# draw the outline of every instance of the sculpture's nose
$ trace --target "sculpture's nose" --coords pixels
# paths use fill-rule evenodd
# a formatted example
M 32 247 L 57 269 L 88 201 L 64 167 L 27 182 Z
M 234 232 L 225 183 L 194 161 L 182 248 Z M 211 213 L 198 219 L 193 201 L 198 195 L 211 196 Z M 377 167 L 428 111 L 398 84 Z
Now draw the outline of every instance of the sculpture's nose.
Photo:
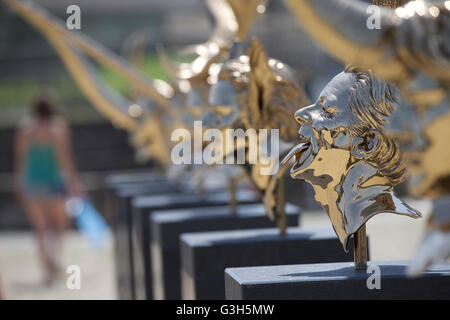
M 308 107 L 297 110 L 295 113 L 295 119 L 299 124 L 303 125 L 307 124 L 311 124 L 311 117 L 309 112 Z

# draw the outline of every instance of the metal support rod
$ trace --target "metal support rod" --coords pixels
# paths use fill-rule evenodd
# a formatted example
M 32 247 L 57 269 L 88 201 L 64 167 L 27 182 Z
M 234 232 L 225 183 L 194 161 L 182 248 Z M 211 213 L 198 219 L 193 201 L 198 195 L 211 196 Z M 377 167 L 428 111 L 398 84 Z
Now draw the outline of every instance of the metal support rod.
M 366 226 L 364 223 L 360 228 L 354 235 L 354 263 L 355 269 L 366 269 L 367 267 L 367 245 L 366 230 Z
M 287 224 L 287 219 L 285 209 L 286 202 L 285 195 L 285 189 L 283 176 L 282 175 L 279 179 L 276 191 L 275 216 L 280 233 L 282 235 L 286 234 Z
M 238 205 L 237 198 L 237 185 L 238 183 L 237 178 L 233 177 L 230 177 L 228 183 L 229 192 L 230 196 L 230 200 L 229 204 L 233 214 L 236 214 L 237 206 Z

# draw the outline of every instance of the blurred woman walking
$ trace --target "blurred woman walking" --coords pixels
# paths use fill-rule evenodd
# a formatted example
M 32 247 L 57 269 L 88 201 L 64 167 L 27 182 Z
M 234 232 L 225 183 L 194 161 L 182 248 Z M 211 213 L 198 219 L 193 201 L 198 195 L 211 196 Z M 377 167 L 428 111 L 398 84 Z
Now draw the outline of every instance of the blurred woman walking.
M 61 116 L 56 114 L 54 106 L 48 97 L 41 96 L 33 103 L 31 115 L 20 124 L 17 130 L 15 140 L 15 172 L 14 177 L 16 195 L 20 204 L 27 213 L 35 232 L 40 257 L 45 273 L 45 280 L 48 285 L 56 278 L 61 271 L 60 261 L 64 234 L 68 224 L 68 219 L 65 209 L 65 202 L 68 196 L 81 193 L 81 185 L 73 161 L 70 139 L 70 129 L 65 119 Z

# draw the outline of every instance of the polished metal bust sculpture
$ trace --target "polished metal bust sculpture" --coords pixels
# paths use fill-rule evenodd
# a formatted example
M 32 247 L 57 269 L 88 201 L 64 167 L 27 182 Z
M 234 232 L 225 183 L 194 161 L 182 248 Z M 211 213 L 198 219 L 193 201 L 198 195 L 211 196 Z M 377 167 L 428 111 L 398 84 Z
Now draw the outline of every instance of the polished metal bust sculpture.
M 386 133 L 399 140 L 405 149 L 409 177 L 408 187 L 411 194 L 418 197 L 427 197 L 433 200 L 433 212 L 429 219 L 428 230 L 416 255 L 429 261 L 425 262 L 414 259 L 411 273 L 418 274 L 419 266 L 426 267 L 432 261 L 449 258 L 450 242 L 446 236 L 441 237 L 441 250 L 434 249 L 428 233 L 432 232 L 450 234 L 446 227 L 446 220 L 441 216 L 449 216 L 447 208 L 442 212 L 436 212 L 444 207 L 438 203 L 447 201 L 450 191 L 450 169 L 448 141 L 450 137 L 450 62 L 448 52 L 450 44 L 450 2 L 435 0 L 405 1 L 389 0 L 378 0 L 373 3 L 389 8 L 380 8 L 380 27 L 369 30 L 366 25 L 370 3 L 354 0 L 285 0 L 302 26 L 328 53 L 344 63 L 357 64 L 373 70 L 376 76 L 394 82 L 401 91 L 404 104 L 392 124 L 387 126 Z M 420 252 L 428 252 L 425 256 Z
M 449 194 L 450 162 L 446 161 L 447 155 L 443 155 L 449 148 L 442 148 L 450 136 L 449 96 L 450 62 L 446 51 L 450 43 L 450 5 L 443 1 L 411 1 L 395 10 L 380 8 L 380 28 L 371 30 L 366 27 L 368 4 L 360 1 L 345 0 L 341 1 L 327 0 L 286 0 L 304 28 L 328 53 L 344 63 L 356 64 L 373 70 L 376 76 L 394 83 L 398 86 L 407 105 L 404 112 L 416 114 L 416 127 L 419 133 L 415 132 L 412 125 L 403 124 L 402 136 L 413 141 L 416 145 L 409 148 L 421 152 L 418 156 L 412 153 L 408 164 L 411 181 L 409 185 L 411 193 L 417 196 L 428 196 L 433 197 Z M 397 1 L 381 0 L 374 3 L 394 7 L 406 1 Z
M 388 212 L 418 218 L 421 214 L 396 197 L 392 188 L 404 179 L 405 172 L 400 151 L 396 142 L 384 134 L 384 125 L 398 103 L 398 97 L 395 87 L 374 77 L 372 73 L 356 67 L 349 67 L 332 79 L 322 91 L 315 103 L 296 112 L 295 119 L 301 126 L 299 133 L 302 142 L 292 149 L 285 159 L 284 163 L 295 157 L 290 173 L 293 178 L 305 180 L 313 186 L 316 200 L 322 205 L 329 217 L 335 230 L 346 251 L 349 237 L 361 230 L 369 219 L 382 212 Z M 357 267 L 364 267 L 365 262 L 356 259 Z M 365 241 L 365 234 L 359 236 L 358 241 Z

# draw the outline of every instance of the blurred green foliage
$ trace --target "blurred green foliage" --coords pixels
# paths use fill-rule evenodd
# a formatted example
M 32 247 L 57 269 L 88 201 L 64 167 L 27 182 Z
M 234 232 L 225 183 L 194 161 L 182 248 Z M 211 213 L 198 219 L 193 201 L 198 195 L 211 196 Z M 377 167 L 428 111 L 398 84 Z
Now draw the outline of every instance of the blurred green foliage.
M 151 78 L 156 79 L 160 79 L 168 82 L 170 81 L 169 77 L 165 71 L 159 60 L 158 56 L 155 54 L 149 54 L 144 57 L 142 64 L 139 68 L 140 69 Z M 100 66 L 100 74 L 107 84 L 122 94 L 128 94 L 130 87 L 126 80 L 119 75 L 115 72 L 109 69 Z
M 74 101 L 79 101 L 83 99 L 81 92 L 67 71 L 63 71 L 56 76 L 44 82 L 34 78 L 25 78 L 19 81 L 10 82 L 4 81 L 0 81 L 0 111 L 8 108 L 27 107 L 40 88 L 49 88 L 56 93 L 58 101 L 64 104 L 69 104 Z M 151 78 L 155 79 L 159 79 L 170 82 L 169 76 L 165 71 L 156 53 L 146 54 L 143 60 L 141 70 Z M 126 95 L 130 89 L 128 83 L 119 75 L 113 71 L 105 68 L 102 66 L 98 66 L 100 76 L 104 79 L 106 83 L 119 92 Z M 192 57 L 180 57 L 170 52 L 169 57 L 177 61 L 182 62 L 192 61 Z
M 139 69 L 153 79 L 160 79 L 170 83 L 171 79 L 160 62 L 158 55 L 153 53 L 145 56 Z M 106 82 L 112 87 L 122 94 L 126 94 L 130 90 L 128 83 L 119 75 L 113 71 L 109 70 L 110 69 L 101 68 L 101 75 Z M 168 57 L 172 60 L 178 62 L 191 62 L 195 56 L 190 55 L 186 55 L 182 56 L 176 54 L 172 52 L 173 53 L 168 53 Z

